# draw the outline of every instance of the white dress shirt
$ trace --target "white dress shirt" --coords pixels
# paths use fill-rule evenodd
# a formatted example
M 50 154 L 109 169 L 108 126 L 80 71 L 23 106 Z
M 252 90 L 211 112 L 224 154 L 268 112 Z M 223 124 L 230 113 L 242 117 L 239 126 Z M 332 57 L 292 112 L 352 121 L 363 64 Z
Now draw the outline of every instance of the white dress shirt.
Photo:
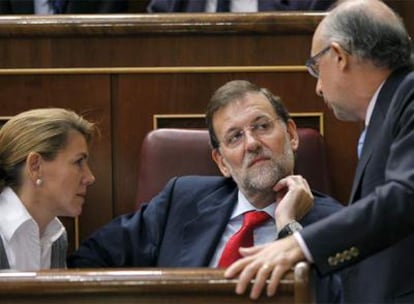
M 52 8 L 51 7 L 48 2 L 48 0 L 34 0 L 34 10 L 35 14 L 41 15 L 45 15 L 52 14 L 54 13 Z
M 58 239 L 65 231 L 65 229 L 61 222 L 56 218 L 51 221 L 47 226 L 42 236 L 40 236 L 39 228 L 37 224 L 31 216 L 17 195 L 10 187 L 6 187 L 0 194 L 0 234 L 9 263 L 10 269 L 25 271 L 35 271 L 41 269 L 48 269 L 51 265 L 51 251 L 52 243 Z
M 259 245 L 271 242 L 275 240 L 277 235 L 276 225 L 274 219 L 275 203 L 272 204 L 265 208 L 260 210 L 256 208 L 251 204 L 247 200 L 245 196 L 239 191 L 238 194 L 238 201 L 225 230 L 217 247 L 212 259 L 210 263 L 210 267 L 217 267 L 218 263 L 223 251 L 225 246 L 232 235 L 236 233 L 241 227 L 243 222 L 243 213 L 254 210 L 266 212 L 273 219 L 266 222 L 254 230 L 254 245 Z
M 258 0 L 231 0 L 230 5 L 230 11 L 233 12 L 258 12 Z M 206 8 L 205 11 L 208 12 L 216 12 L 217 6 L 217 0 L 207 0 L 206 4 Z

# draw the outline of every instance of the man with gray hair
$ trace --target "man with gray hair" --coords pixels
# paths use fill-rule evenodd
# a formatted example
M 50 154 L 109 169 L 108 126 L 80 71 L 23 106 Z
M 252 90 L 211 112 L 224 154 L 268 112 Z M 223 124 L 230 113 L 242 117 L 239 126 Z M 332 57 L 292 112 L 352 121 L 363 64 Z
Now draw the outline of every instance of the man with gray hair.
M 343 297 L 346 303 L 414 303 L 414 159 L 413 155 L 414 139 L 414 80 L 412 46 L 411 40 L 400 18 L 380 0 L 352 0 L 342 2 L 324 18 L 315 31 L 312 42 L 311 57 L 306 64 L 311 75 L 317 78 L 316 92 L 333 111 L 339 120 L 364 122 L 364 139 L 348 207 L 282 240 L 265 245 L 250 248 L 240 251 L 244 258 L 231 265 L 226 272 L 227 277 L 240 276 L 235 292 L 243 294 L 252 278 L 256 279 L 251 292 L 251 298 L 257 298 L 266 286 L 268 296 L 274 294 L 282 275 L 298 261 L 305 260 L 311 261 L 321 274 L 330 274 L 342 270 Z

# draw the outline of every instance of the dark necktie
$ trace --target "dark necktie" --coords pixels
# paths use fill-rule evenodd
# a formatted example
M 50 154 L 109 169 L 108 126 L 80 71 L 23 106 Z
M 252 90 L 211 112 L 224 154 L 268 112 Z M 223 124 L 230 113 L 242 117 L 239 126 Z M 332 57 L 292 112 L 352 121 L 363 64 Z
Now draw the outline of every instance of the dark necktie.
M 68 0 L 49 0 L 49 4 L 52 9 L 55 15 L 56 14 L 60 14 L 64 13 L 66 2 Z
M 265 212 L 261 211 L 250 211 L 244 214 L 242 227 L 229 239 L 224 249 L 218 264 L 218 267 L 227 267 L 237 260 L 241 258 L 239 251 L 239 247 L 249 247 L 253 246 L 253 232 L 255 228 L 261 225 L 271 217 Z
M 217 0 L 217 12 L 230 12 L 230 1 L 232 0 Z

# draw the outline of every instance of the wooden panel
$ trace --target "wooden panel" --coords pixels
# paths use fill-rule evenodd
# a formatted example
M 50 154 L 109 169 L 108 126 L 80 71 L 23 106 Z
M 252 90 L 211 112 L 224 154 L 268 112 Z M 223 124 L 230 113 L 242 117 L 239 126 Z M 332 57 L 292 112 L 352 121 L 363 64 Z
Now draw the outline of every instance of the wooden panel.
M 176 35 L 157 34 L 149 37 L 145 34 L 139 33 L 135 36 L 95 37 L 69 37 L 57 41 L 53 39 L 41 37 L 35 40 L 26 37 L 16 38 L 2 38 L 6 43 L 0 44 L 0 67 L 9 68 L 25 67 L 30 68 L 41 68 L 54 67 L 58 68 L 71 67 L 124 67 L 153 66 L 157 67 L 170 66 L 220 66 L 294 64 L 304 64 L 309 52 L 307 48 L 303 46 L 303 36 L 284 37 L 276 36 L 272 34 L 243 35 L 202 34 Z M 245 49 L 240 53 L 240 45 Z M 273 47 L 282 46 L 276 51 Z
M 2 303 L 116 303 L 190 303 L 252 303 L 247 294 L 243 295 L 236 295 L 234 291 L 236 280 L 228 280 L 223 278 L 223 270 L 202 268 L 176 269 L 149 269 L 133 269 L 123 270 L 119 269 L 95 270 L 69 270 L 34 272 L 12 272 L 0 273 L 0 294 Z M 314 303 L 311 287 L 309 264 L 299 263 L 294 270 L 287 273 L 282 279 L 275 296 L 271 298 L 264 296 L 254 302 L 261 303 L 278 303 L 282 304 L 293 303 Z
M 400 15 L 403 20 L 410 35 L 412 38 L 414 35 L 414 21 L 412 17 L 412 13 L 414 12 L 414 1 L 410 0 L 385 0 L 384 2 L 390 6 L 392 8 Z
M 107 67 L 170 66 L 205 66 L 303 64 L 308 56 L 311 35 L 315 26 L 320 18 L 318 14 L 304 16 L 298 13 L 276 15 L 271 13 L 255 14 L 200 14 L 131 15 L 93 16 L 88 15 L 72 16 L 18 16 L 11 18 L 0 18 L 0 67 L 6 68 L 65 67 Z

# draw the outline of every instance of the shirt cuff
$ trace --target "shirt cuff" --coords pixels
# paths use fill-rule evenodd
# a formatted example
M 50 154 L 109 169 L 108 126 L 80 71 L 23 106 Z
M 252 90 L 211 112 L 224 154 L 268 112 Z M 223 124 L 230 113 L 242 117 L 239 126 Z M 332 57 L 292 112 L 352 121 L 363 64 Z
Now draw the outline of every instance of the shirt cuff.
M 308 262 L 313 263 L 314 261 L 312 256 L 307 246 L 300 233 L 297 231 L 298 232 L 294 232 L 293 236 L 294 236 L 304 254 Z

